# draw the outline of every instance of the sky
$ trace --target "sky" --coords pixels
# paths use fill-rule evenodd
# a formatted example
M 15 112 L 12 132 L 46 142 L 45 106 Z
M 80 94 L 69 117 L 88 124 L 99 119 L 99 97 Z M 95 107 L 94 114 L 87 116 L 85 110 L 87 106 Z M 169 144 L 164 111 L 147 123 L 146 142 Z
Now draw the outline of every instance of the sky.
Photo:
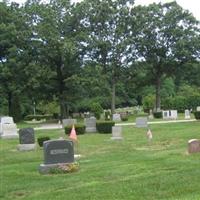
M 176 0 L 178 4 L 184 8 L 185 9 L 189 10 L 196 18 L 196 19 L 200 20 L 200 0 Z M 173 0 L 135 0 L 135 4 L 138 5 L 147 5 L 154 2 L 158 3 L 160 2 L 164 3 L 172 1 Z M 19 3 L 21 3 L 25 2 L 25 0 L 11 0 Z M 74 2 L 81 1 L 79 0 L 71 0 Z

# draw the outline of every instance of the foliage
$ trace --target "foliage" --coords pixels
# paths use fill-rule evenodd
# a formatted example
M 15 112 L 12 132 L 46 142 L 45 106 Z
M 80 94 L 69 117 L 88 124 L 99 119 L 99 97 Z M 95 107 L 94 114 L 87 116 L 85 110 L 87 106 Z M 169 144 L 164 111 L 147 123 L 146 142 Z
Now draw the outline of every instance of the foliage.
M 43 120 L 48 120 L 53 119 L 53 115 L 49 115 L 48 114 L 44 115 L 28 115 L 23 119 L 29 121 L 34 120 L 34 119 L 38 121 Z
M 145 96 L 143 99 L 143 103 L 142 101 L 144 111 L 147 112 L 149 112 L 150 109 L 153 110 L 155 102 L 155 96 L 153 95 L 147 95 L 149 96 Z
M 162 118 L 162 112 L 153 112 L 154 119 L 155 118 Z
M 75 124 L 75 130 L 77 135 L 80 135 L 85 133 L 85 130 L 86 128 L 84 124 Z M 65 131 L 65 134 L 69 135 L 71 131 L 72 127 L 73 126 L 66 126 L 64 127 Z
M 52 174 L 59 174 L 68 173 L 77 172 L 79 169 L 79 163 L 75 162 L 74 163 L 60 164 L 56 167 L 55 168 L 51 168 L 49 173 Z
M 43 137 L 39 137 L 37 140 L 40 147 L 43 147 L 43 143 L 46 141 L 50 140 L 50 137 L 48 136 L 41 136 Z
M 98 132 L 101 133 L 112 133 L 112 126 L 116 125 L 115 124 L 115 122 L 113 121 L 97 121 L 96 126 Z
M 200 111 L 195 111 L 194 114 L 195 118 L 198 120 L 200 120 Z
M 128 115 L 124 116 L 126 115 L 122 115 L 121 118 L 122 121 L 128 121 Z
M 103 109 L 99 103 L 97 102 L 95 103 L 94 103 L 90 106 L 90 110 L 93 114 L 94 112 L 95 117 L 98 119 L 100 119 L 101 114 L 103 113 Z

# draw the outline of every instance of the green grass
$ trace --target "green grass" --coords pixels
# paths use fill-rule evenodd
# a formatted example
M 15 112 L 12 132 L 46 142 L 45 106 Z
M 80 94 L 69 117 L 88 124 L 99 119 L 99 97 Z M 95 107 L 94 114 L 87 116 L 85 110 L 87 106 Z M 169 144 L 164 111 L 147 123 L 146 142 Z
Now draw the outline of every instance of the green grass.
M 112 200 L 152 200 L 156 199 L 169 200 L 200 200 L 200 154 L 187 155 L 187 143 L 190 138 L 199 138 L 200 134 L 200 126 L 199 122 L 191 122 L 189 123 L 163 124 L 151 125 L 153 136 L 152 144 L 148 144 L 146 137 L 146 129 L 131 127 L 123 127 L 123 141 L 114 141 L 110 140 L 111 134 L 87 134 L 78 136 L 79 141 L 75 151 L 83 156 L 80 160 L 80 169 L 77 173 L 67 174 L 41 175 L 38 172 L 38 167 L 43 161 L 43 153 L 42 149 L 38 147 L 36 151 L 30 152 L 17 152 L 16 147 L 19 140 L 0 140 L 0 199 L 5 200 L 17 199 L 24 200 L 60 200 L 64 199 L 77 200 Z M 64 135 L 63 131 L 59 130 L 43 131 L 36 131 L 36 137 L 44 135 L 53 138 L 57 138 Z

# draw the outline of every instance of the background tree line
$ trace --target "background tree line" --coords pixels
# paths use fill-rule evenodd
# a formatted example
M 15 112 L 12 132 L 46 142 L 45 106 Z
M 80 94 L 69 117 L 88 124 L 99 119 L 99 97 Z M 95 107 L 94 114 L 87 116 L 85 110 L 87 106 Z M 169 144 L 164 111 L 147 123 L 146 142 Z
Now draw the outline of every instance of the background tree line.
M 33 106 L 36 105 L 37 112 L 41 114 L 50 113 L 60 113 L 62 118 L 73 112 L 85 111 L 90 110 L 92 104 L 99 104 L 106 109 L 110 108 L 113 114 L 116 107 L 143 105 L 145 110 L 152 109 L 158 111 L 162 108 L 175 108 L 179 110 L 190 108 L 200 105 L 200 83 L 199 79 L 200 71 L 200 33 L 199 22 L 187 10 L 183 10 L 176 2 L 161 4 L 151 4 L 147 6 L 134 6 L 134 0 L 85 0 L 76 4 L 71 4 L 69 0 L 50 0 L 48 4 L 38 0 L 28 0 L 23 6 L 5 1 L 0 2 L 0 103 L 0 113 L 4 115 L 9 114 L 17 121 L 29 114 L 33 114 Z

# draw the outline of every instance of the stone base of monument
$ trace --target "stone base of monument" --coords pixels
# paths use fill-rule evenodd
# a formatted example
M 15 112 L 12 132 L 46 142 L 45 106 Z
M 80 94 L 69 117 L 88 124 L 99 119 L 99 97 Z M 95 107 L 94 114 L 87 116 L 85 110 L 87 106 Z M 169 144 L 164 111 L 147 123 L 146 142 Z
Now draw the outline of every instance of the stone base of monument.
M 21 151 L 29 151 L 37 149 L 36 148 L 36 144 L 19 144 L 17 147 L 18 150 Z
M 93 133 L 97 132 L 96 128 L 95 127 L 91 127 L 90 129 L 90 127 L 86 127 L 86 133 Z
M 0 138 L 5 139 L 14 139 L 19 138 L 19 135 L 17 134 L 2 134 L 1 136 L 0 134 Z
M 50 164 L 40 164 L 39 169 L 39 173 L 42 174 L 53 174 L 64 173 L 68 173 L 75 172 L 79 170 L 79 164 L 75 162 L 73 163 L 66 163 Z
M 111 140 L 122 140 L 124 138 L 122 137 L 111 137 Z

